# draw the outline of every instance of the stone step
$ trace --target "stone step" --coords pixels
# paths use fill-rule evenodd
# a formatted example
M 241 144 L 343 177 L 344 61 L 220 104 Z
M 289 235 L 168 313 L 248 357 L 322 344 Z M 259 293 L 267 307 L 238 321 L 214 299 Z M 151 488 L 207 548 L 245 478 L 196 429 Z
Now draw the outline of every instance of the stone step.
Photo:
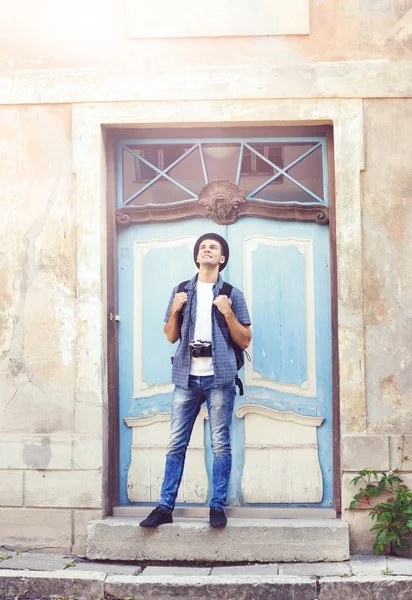
M 349 530 L 346 522 L 336 519 L 315 520 L 287 519 L 229 519 L 226 529 L 211 529 L 206 519 L 175 519 L 174 523 L 165 525 L 152 529 L 139 528 L 139 518 L 109 518 L 91 521 L 88 526 L 88 535 L 87 558 L 94 560 L 183 562 L 224 563 L 257 562 L 299 562 L 340 561 L 349 559 Z
M 308 577 L 270 576 L 151 576 L 106 575 L 102 572 L 83 572 L 75 573 L 64 571 L 47 572 L 2 570 L 0 574 L 0 599 L 23 598 L 49 600 L 60 598 L 74 598 L 78 600 L 100 600 L 104 598 L 115 600 L 186 600 L 191 597 L 200 600 L 209 600 L 213 598 L 228 600 L 343 600 L 363 600 L 368 597 L 378 600 L 407 600 L 411 597 L 412 577 L 406 576 L 393 577 L 389 575 L 315 578 Z

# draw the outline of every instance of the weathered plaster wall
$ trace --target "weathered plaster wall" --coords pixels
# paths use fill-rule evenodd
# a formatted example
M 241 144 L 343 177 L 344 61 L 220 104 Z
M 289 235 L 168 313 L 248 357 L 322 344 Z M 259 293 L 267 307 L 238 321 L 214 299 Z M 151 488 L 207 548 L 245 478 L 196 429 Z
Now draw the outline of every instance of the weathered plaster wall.
M 2 241 L 0 254 L 0 541 L 15 546 L 54 548 L 84 552 L 86 522 L 102 514 L 105 494 L 103 481 L 105 405 L 104 276 L 104 164 L 100 124 L 211 122 L 259 122 L 327 120 L 335 124 L 335 141 L 341 147 L 335 163 L 338 230 L 339 299 L 343 497 L 344 516 L 350 520 L 353 551 L 371 550 L 365 512 L 347 513 L 353 472 L 363 467 L 412 469 L 402 456 L 412 456 L 412 437 L 401 438 L 411 427 L 410 325 L 412 308 L 409 264 L 412 256 L 409 232 L 411 184 L 412 62 L 412 0 L 312 0 L 310 35 L 294 36 L 141 40 L 126 38 L 122 5 L 112 0 L 66 0 L 62 2 L 18 0 L 2 8 L 0 44 L 0 232 Z M 362 190 L 357 183 L 362 160 L 352 162 L 354 154 L 362 152 L 362 136 L 367 144 Z M 72 114 L 84 115 L 81 128 L 72 132 Z M 362 196 L 363 238 L 357 209 Z M 356 115 L 363 99 L 364 121 Z M 343 107 L 340 98 L 358 98 Z
M 412 486 L 412 436 L 408 435 L 412 425 L 412 272 L 410 266 L 412 258 L 412 239 L 409 234 L 412 224 L 412 143 L 412 100 L 364 100 L 365 164 L 362 211 L 363 247 L 362 260 L 352 266 L 363 270 L 365 342 L 366 372 L 366 422 L 362 419 L 363 429 L 358 430 L 361 435 L 343 436 L 343 507 L 347 507 L 355 490 L 349 483 L 356 471 L 365 468 L 380 470 L 399 469 L 406 484 Z M 369 522 L 366 510 L 347 516 L 352 524 L 352 544 L 355 551 L 366 550 L 374 536 L 368 533 Z
M 75 372 L 76 368 L 75 344 L 77 333 L 75 314 L 76 288 L 76 220 L 73 187 L 71 137 L 71 106 L 55 106 L 1 107 L 0 164 L 1 249 L 0 254 L 0 527 L 3 543 L 64 548 L 68 551 L 75 540 L 75 524 L 82 518 L 81 509 L 101 507 L 101 436 L 78 433 L 76 426 Z
M 106 68 L 110 67 L 157 68 L 160 63 L 165 70 L 188 65 L 192 67 L 228 65 L 260 65 L 383 59 L 408 59 L 411 51 L 412 19 L 412 0 L 313 0 L 310 4 L 310 36 L 263 36 L 236 38 L 223 37 L 217 38 L 150 40 L 129 39 L 126 35 L 127 15 L 124 3 L 113 0 L 60 0 L 59 4 L 46 0 L 17 0 L 2 5 L 2 26 L 4 33 L 0 40 L 0 67 L 12 69 Z

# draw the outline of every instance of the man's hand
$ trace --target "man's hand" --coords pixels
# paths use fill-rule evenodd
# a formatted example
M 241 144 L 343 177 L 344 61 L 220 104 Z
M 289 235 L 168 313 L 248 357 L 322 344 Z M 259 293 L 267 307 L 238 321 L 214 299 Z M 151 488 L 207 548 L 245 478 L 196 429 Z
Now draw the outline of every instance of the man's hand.
M 225 317 L 232 313 L 232 301 L 225 295 L 220 295 L 213 301 L 214 305 L 216 305 L 218 309 Z
M 232 301 L 225 295 L 220 295 L 214 300 L 214 304 L 225 318 L 231 338 L 242 350 L 246 349 L 249 345 L 252 337 L 250 327 L 249 325 L 244 325 L 240 323 L 232 309 Z
M 170 343 L 175 343 L 180 337 L 180 325 L 179 314 L 183 307 L 187 302 L 187 293 L 185 292 L 175 294 L 170 311 L 169 319 L 168 320 L 164 327 L 164 333 L 166 334 L 167 338 Z
M 183 307 L 187 302 L 187 294 L 186 292 L 182 292 L 180 293 L 176 293 L 171 307 L 171 314 L 175 314 L 181 311 Z

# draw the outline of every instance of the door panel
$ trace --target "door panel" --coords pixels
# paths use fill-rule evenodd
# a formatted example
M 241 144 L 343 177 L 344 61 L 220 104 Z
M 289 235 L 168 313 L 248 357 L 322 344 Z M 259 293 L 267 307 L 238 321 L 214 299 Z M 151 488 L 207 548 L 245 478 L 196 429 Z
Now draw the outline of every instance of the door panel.
M 169 433 L 169 425 L 159 428 L 153 416 L 166 414 L 169 424 L 173 386 L 171 382 L 171 357 L 177 349 L 167 341 L 163 332 L 164 318 L 171 291 L 175 285 L 194 276 L 196 269 L 193 259 L 193 249 L 196 239 L 207 230 L 222 234 L 223 228 L 216 225 L 205 219 L 196 219 L 189 222 L 156 225 L 134 226 L 119 231 L 119 345 L 120 475 L 120 503 L 137 502 L 157 501 L 160 487 Z M 153 475 L 151 489 L 138 491 L 137 482 L 143 471 Z M 203 501 L 208 487 L 205 473 L 203 484 L 196 483 L 196 490 L 203 486 L 206 492 L 198 492 L 191 502 L 199 498 Z M 204 465 L 204 440 L 202 436 L 199 454 Z M 143 429 L 148 429 L 149 443 L 141 440 Z M 186 473 L 185 478 L 196 478 L 196 466 L 193 462 L 193 475 Z M 198 416 L 202 423 L 203 432 L 204 416 Z M 192 449 L 200 443 L 192 441 Z
M 245 218 L 227 228 L 227 237 L 231 250 L 231 260 L 224 274 L 229 281 L 244 290 L 252 321 L 253 337 L 249 352 L 252 361 L 244 361 L 245 397 L 237 397 L 233 430 L 236 460 L 233 468 L 230 501 L 235 504 L 240 496 L 242 504 L 257 503 L 333 505 L 332 464 L 332 389 L 330 293 L 329 272 L 329 242 L 327 229 L 311 223 L 284 223 L 252 218 Z
M 232 450 L 233 458 L 228 505 L 274 505 L 333 506 L 333 465 L 331 327 L 329 255 L 329 234 L 327 226 L 306 222 L 279 221 L 244 216 L 231 225 L 218 225 L 206 218 L 194 218 L 175 222 L 131 225 L 118 231 L 119 330 L 120 504 L 158 503 L 169 436 L 172 393 L 170 358 L 177 348 L 168 343 L 163 332 L 164 316 L 172 287 L 194 275 L 193 247 L 197 238 L 209 230 L 228 239 L 231 259 L 222 274 L 225 280 L 244 291 L 251 316 L 253 339 L 241 375 L 246 395 L 236 397 L 232 426 Z M 231 168 L 238 183 L 248 182 L 250 194 L 245 200 L 265 199 L 266 182 L 271 180 L 271 203 L 305 203 L 292 188 L 309 195 L 313 205 L 327 197 L 325 176 L 324 143 L 318 140 L 306 145 L 283 141 L 254 146 L 232 140 L 227 148 L 191 141 L 180 142 L 179 156 L 168 158 L 173 146 L 153 145 L 155 158 L 150 158 L 151 146 L 131 145 L 126 154 L 133 175 L 119 192 L 119 202 L 145 204 L 144 194 L 148 194 L 150 208 L 184 200 L 180 192 L 187 190 L 196 203 L 196 191 L 215 174 L 225 178 Z M 207 412 L 203 408 L 196 421 L 177 502 L 205 505 L 211 498 L 212 456 Z M 149 160 L 154 166 L 153 173 L 147 173 Z M 179 174 L 174 184 L 169 179 L 175 172 Z M 174 196 L 165 189 L 175 185 Z M 154 184 L 146 183 L 153 176 Z

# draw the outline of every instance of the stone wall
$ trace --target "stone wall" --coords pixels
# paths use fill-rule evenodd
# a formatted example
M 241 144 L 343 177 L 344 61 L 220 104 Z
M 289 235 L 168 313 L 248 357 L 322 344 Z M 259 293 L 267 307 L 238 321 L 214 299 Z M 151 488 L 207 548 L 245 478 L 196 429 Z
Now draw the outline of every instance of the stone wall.
M 362 266 L 364 298 L 366 396 L 366 414 L 352 414 L 349 436 L 343 433 L 342 447 L 343 489 L 343 508 L 348 507 L 355 490 L 349 483 L 357 471 L 364 468 L 379 470 L 398 469 L 404 482 L 412 488 L 411 420 L 412 380 L 411 360 L 412 356 L 412 273 L 410 267 L 412 256 L 412 241 L 408 233 L 412 224 L 412 145 L 410 141 L 412 133 L 412 100 L 369 100 L 364 100 L 365 164 L 362 211 L 363 248 L 362 259 L 354 268 Z M 364 551 L 370 548 L 375 536 L 369 532 L 368 508 L 347 515 L 351 528 L 351 542 L 354 551 Z
M 1 135 L 0 190 L 1 221 L 0 316 L 0 525 L 2 543 L 19 546 L 57 548 L 67 551 L 84 543 L 84 522 L 101 514 L 102 502 L 102 467 L 101 404 L 95 415 L 93 407 L 75 397 L 77 324 L 76 319 L 76 215 L 72 168 L 71 105 L 35 106 L 0 106 Z
M 0 38 L 0 212 L 0 299 L 0 542 L 14 546 L 84 552 L 86 522 L 104 514 L 106 465 L 105 297 L 104 260 L 98 244 L 104 244 L 104 160 L 99 153 L 103 148 L 99 127 L 89 136 L 87 111 L 113 115 L 119 124 L 183 122 L 193 116 L 193 122 L 330 122 L 337 125 L 335 106 L 344 98 L 358 98 L 364 119 L 353 120 L 352 138 L 337 163 L 339 298 L 343 496 L 344 515 L 351 523 L 352 550 L 371 551 L 369 525 L 364 511 L 347 514 L 352 474 L 362 467 L 385 469 L 401 466 L 409 482 L 409 453 L 411 420 L 410 321 L 412 309 L 409 263 L 412 255 L 408 224 L 410 218 L 412 143 L 412 66 L 409 59 L 412 35 L 412 1 L 372 0 L 313 0 L 309 35 L 252 37 L 143 40 L 128 38 L 124 33 L 124 17 L 114 0 L 61 3 L 40 22 L 27 0 L 20 0 L 5 7 Z M 365 150 L 361 192 L 345 183 L 360 175 L 350 171 L 353 145 L 364 139 Z M 348 241 L 357 237 L 357 216 L 352 205 L 340 201 L 355 194 L 362 203 L 362 239 L 343 257 Z M 97 217 L 88 206 L 88 197 L 102 207 Z M 83 113 L 85 127 L 75 131 L 72 124 Z M 348 283 L 362 281 L 363 295 Z M 17 16 L 23 7 L 27 18 L 22 25 Z M 98 238 L 90 227 L 98 218 Z M 346 121 L 342 111 L 339 123 Z

